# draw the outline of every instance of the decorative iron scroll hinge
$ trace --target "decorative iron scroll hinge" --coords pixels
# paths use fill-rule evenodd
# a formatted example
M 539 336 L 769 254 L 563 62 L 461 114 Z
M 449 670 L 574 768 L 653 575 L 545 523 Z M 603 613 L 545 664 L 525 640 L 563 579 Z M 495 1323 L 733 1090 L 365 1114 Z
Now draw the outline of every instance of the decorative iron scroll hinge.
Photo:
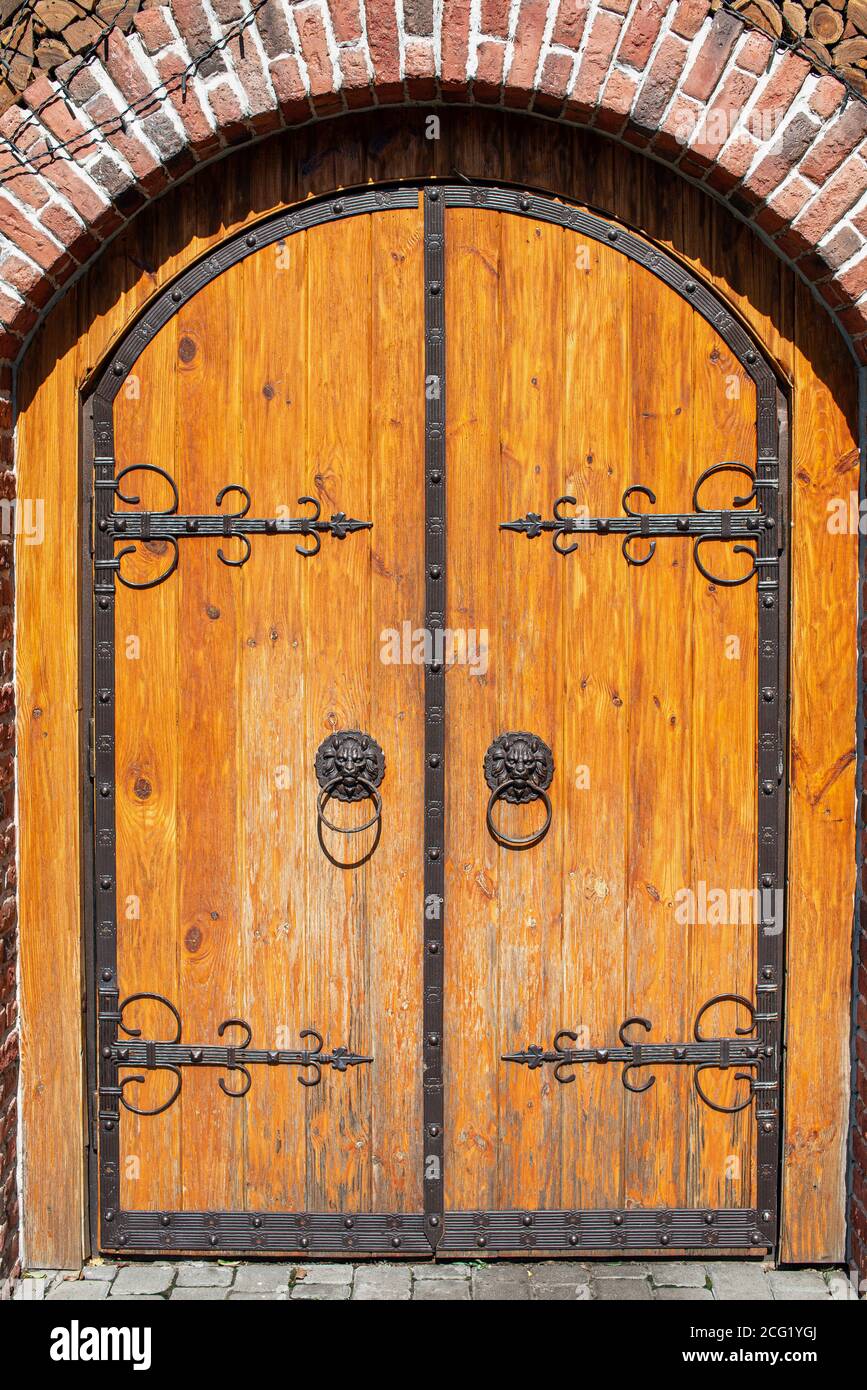
M 759 489 L 779 489 L 776 480 L 757 477 L 755 471 L 736 461 L 714 464 L 702 473 L 693 490 L 693 511 L 689 513 L 655 514 L 635 511 L 629 503 L 633 495 L 642 495 L 655 505 L 656 495 L 644 485 L 632 485 L 624 491 L 621 502 L 624 515 L 617 517 L 597 517 L 586 515 L 563 515 L 562 507 L 577 505 L 577 498 L 563 495 L 554 502 L 550 520 L 532 512 L 519 519 L 502 523 L 500 529 L 523 533 L 531 540 L 545 533 L 551 533 L 553 548 L 564 557 L 577 549 L 578 543 L 564 544 L 563 537 L 574 534 L 619 534 L 623 536 L 621 551 L 628 564 L 641 567 L 650 562 L 656 550 L 657 538 L 675 536 L 693 538 L 693 561 L 704 578 L 714 585 L 736 587 L 758 575 L 760 589 L 777 587 L 778 555 L 760 555 L 759 536 L 777 526 L 777 500 L 772 496 L 772 507 L 739 511 L 757 498 Z M 698 499 L 701 488 L 710 477 L 727 472 L 740 473 L 752 483 L 751 490 L 745 497 L 734 496 L 732 510 L 711 510 L 702 508 Z M 753 565 L 739 578 L 721 578 L 709 572 L 701 558 L 701 547 L 711 542 L 734 542 L 733 553 L 750 555 Z M 631 544 L 636 538 L 649 541 L 647 553 L 639 557 L 630 550 Z
M 111 559 L 96 561 L 95 569 L 113 575 L 129 589 L 151 589 L 167 580 L 176 570 L 179 559 L 178 543 L 181 539 L 209 537 L 235 538 L 241 541 L 244 548 L 239 558 L 230 559 L 220 546 L 217 551 L 218 559 L 227 567 L 240 568 L 249 560 L 252 550 L 248 537 L 252 535 L 300 535 L 312 537 L 313 544 L 307 547 L 296 545 L 296 553 L 308 558 L 319 553 L 323 533 L 341 541 L 354 532 L 372 529 L 373 522 L 353 519 L 342 512 L 333 513 L 329 520 L 322 519 L 319 501 L 311 496 L 300 496 L 298 503 L 312 507 L 311 515 L 289 518 L 255 518 L 247 516 L 252 502 L 249 491 L 241 485 L 229 484 L 218 492 L 215 502 L 219 508 L 230 493 L 238 494 L 243 502 L 241 509 L 229 514 L 178 515 L 179 495 L 175 482 L 165 470 L 151 464 L 134 464 L 120 471 L 114 478 L 96 479 L 94 487 L 112 492 L 124 504 L 134 507 L 140 503 L 139 496 L 126 496 L 119 486 L 126 475 L 137 472 L 156 474 L 168 484 L 172 493 L 172 505 L 164 510 L 119 512 L 113 510 L 99 519 L 98 527 L 114 544 L 123 541 L 162 542 L 171 548 L 171 559 L 166 569 L 154 580 L 135 582 L 125 578 L 121 571 L 122 557 L 136 552 L 136 545 L 127 545 Z
M 627 1030 L 635 1024 L 650 1033 L 653 1024 L 644 1017 L 630 1017 L 619 1028 L 620 1047 L 584 1048 L 569 1047 L 564 1040 L 574 1043 L 579 1035 L 569 1030 L 560 1030 L 555 1036 L 550 1051 L 533 1044 L 520 1052 L 505 1054 L 502 1059 L 537 1069 L 545 1065 L 553 1065 L 555 1079 L 562 1084 L 572 1083 L 576 1078 L 570 1069 L 579 1064 L 623 1063 L 621 1078 L 624 1088 L 636 1094 L 649 1090 L 657 1079 L 652 1075 L 641 1084 L 635 1084 L 629 1074 L 648 1066 L 685 1065 L 694 1066 L 693 1083 L 699 1098 L 710 1108 L 722 1113 L 736 1113 L 749 1106 L 758 1090 L 777 1092 L 776 1074 L 760 1081 L 751 1073 L 774 1061 L 775 1049 L 757 1037 L 758 1023 L 764 1017 L 746 997 L 730 994 L 712 997 L 698 1010 L 693 1029 L 694 1041 L 677 1043 L 649 1043 L 627 1036 Z M 699 1080 L 701 1073 L 710 1070 L 726 1071 L 733 1067 L 747 1068 L 736 1072 L 736 1080 L 749 1082 L 749 1093 L 745 1099 L 732 1105 L 721 1105 L 710 1099 Z M 750 1026 L 736 1029 L 734 1037 L 704 1038 L 701 1032 L 701 1019 L 713 1006 L 729 1002 L 743 1007 L 750 1015 Z
M 245 1019 L 227 1018 L 216 1028 L 219 1038 L 230 1029 L 242 1029 L 243 1040 L 226 1046 L 185 1044 L 181 1042 L 182 1024 L 178 1010 L 163 996 L 147 992 L 131 995 L 119 1004 L 116 1018 L 117 1026 L 131 1041 L 116 1040 L 110 1045 L 107 1058 L 115 1068 L 141 1067 L 148 1071 L 165 1071 L 175 1075 L 175 1089 L 165 1102 L 151 1109 L 140 1108 L 128 1102 L 123 1092 L 131 1083 L 144 1084 L 145 1076 L 135 1075 L 119 1079 L 117 1085 L 100 1085 L 100 1097 L 116 1098 L 131 1113 L 151 1116 L 164 1112 L 177 1100 L 182 1088 L 182 1067 L 217 1068 L 240 1074 L 241 1084 L 238 1090 L 230 1089 L 222 1077 L 218 1081 L 219 1088 L 229 1097 L 239 1099 L 249 1092 L 252 1081 L 248 1068 L 253 1065 L 298 1067 L 312 1070 L 312 1077 L 299 1076 L 299 1083 L 306 1087 L 316 1086 L 321 1082 L 322 1067 L 327 1066 L 338 1072 L 372 1062 L 372 1058 L 353 1053 L 341 1045 L 325 1053 L 322 1035 L 312 1028 L 300 1031 L 300 1039 L 313 1038 L 314 1045 L 295 1050 L 249 1048 L 253 1032 Z M 125 1026 L 123 1019 L 126 1008 L 140 1000 L 151 1000 L 167 1008 L 175 1022 L 175 1037 L 163 1040 L 141 1039 L 141 1030 Z

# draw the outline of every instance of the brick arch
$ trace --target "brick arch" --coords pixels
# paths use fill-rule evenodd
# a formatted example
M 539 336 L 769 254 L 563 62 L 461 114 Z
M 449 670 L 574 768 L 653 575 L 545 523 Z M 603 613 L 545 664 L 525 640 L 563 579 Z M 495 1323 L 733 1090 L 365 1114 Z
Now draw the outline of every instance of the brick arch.
M 0 121 L 0 359 L 10 369 L 48 302 L 146 202 L 229 149 L 271 132 L 364 109 L 409 104 L 497 105 L 591 128 L 674 166 L 745 219 L 814 286 L 862 362 L 867 360 L 867 104 L 846 98 L 844 87 L 727 10 L 712 10 L 709 0 L 302 0 L 173 0 L 165 6 L 145 3 L 128 35 L 114 31 L 90 62 L 74 61 L 35 81 Z

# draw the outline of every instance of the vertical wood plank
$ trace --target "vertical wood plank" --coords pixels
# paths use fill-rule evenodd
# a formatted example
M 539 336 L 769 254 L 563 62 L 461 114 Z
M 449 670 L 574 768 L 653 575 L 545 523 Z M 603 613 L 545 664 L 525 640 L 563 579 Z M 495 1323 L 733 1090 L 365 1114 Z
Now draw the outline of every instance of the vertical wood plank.
M 486 507 L 486 524 L 478 524 L 481 479 L 495 496 L 500 465 L 500 366 L 497 352 L 478 347 L 499 341 L 500 217 L 481 210 L 446 211 L 447 435 L 447 628 L 486 632 L 490 643 L 484 670 L 457 665 L 448 672 L 446 738 L 446 883 L 445 951 L 447 982 L 444 994 L 445 1132 L 445 1179 L 447 1208 L 488 1210 L 495 1208 L 498 1123 L 498 1083 L 502 1037 L 499 1022 L 499 853 L 485 828 L 485 809 L 489 793 L 481 771 L 486 749 L 498 732 L 497 691 L 502 669 L 498 657 L 499 568 L 502 552 L 496 516 Z
M 848 1115 L 842 1102 L 849 1088 L 850 1064 L 848 1033 L 831 1021 L 841 1019 L 848 1009 L 855 874 L 850 837 L 855 818 L 856 629 L 853 624 L 858 582 L 857 534 L 831 528 L 834 507 L 858 491 L 857 408 L 854 373 L 840 362 L 821 314 L 800 284 L 796 296 L 795 372 L 797 413 L 794 437 L 791 572 L 793 629 L 790 752 L 789 915 L 786 1038 L 787 1051 L 783 1194 L 783 1260 L 828 1262 L 842 1258 L 845 1238 L 845 1162 Z
M 616 538 L 582 536 L 573 555 L 551 561 L 552 578 L 564 591 L 564 638 L 561 659 L 565 683 L 561 766 L 565 842 L 561 1025 L 578 1033 L 577 1047 L 613 1046 L 626 1013 L 624 976 L 627 798 L 630 751 L 627 738 L 629 675 L 628 575 Z M 631 362 L 631 293 L 628 261 L 613 250 L 569 233 L 564 242 L 565 365 L 564 458 L 567 471 L 562 490 L 578 499 L 575 515 L 617 516 L 632 465 Z M 617 1068 L 606 1066 L 575 1067 L 575 1082 L 563 1091 L 563 1204 L 569 1208 L 622 1206 L 624 1096 Z

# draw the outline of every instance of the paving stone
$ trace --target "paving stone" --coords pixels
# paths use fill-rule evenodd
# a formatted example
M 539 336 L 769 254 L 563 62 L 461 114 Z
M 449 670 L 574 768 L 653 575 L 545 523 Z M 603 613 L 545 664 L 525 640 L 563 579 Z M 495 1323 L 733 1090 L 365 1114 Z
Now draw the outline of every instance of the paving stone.
M 722 1301 L 745 1300 L 750 1301 L 763 1301 L 772 1299 L 771 1289 L 766 1273 L 760 1265 L 743 1262 L 715 1262 L 705 1266 L 711 1278 L 715 1299 Z
M 650 1285 L 647 1279 L 624 1276 L 625 1277 L 610 1277 L 597 1281 L 594 1276 L 591 1286 L 596 1299 L 604 1301 L 650 1301 L 652 1297 Z
M 713 1294 L 709 1289 L 692 1286 L 664 1286 L 656 1289 L 653 1296 L 656 1301 L 713 1301 Z
M 106 1281 L 64 1280 L 54 1286 L 47 1295 L 47 1301 L 102 1301 L 107 1298 L 110 1286 Z
M 530 1280 L 527 1265 L 505 1261 L 501 1263 L 484 1265 L 473 1268 L 472 1275 L 474 1285 L 477 1281 L 490 1285 L 497 1283 L 526 1283 Z
M 673 1261 L 669 1263 L 663 1262 L 650 1266 L 652 1283 L 658 1287 L 706 1288 L 707 1274 L 704 1266 L 698 1263 Z
M 235 1273 L 235 1268 L 214 1264 L 194 1263 L 181 1263 L 177 1267 L 177 1287 L 181 1288 L 190 1287 L 227 1287 L 232 1284 Z
M 288 1289 L 254 1291 L 256 1292 L 236 1292 L 231 1288 L 227 1293 L 227 1300 L 232 1301 L 287 1301 L 289 1296 Z
M 324 1263 L 311 1266 L 303 1266 L 295 1269 L 295 1279 L 300 1281 L 305 1278 L 312 1282 L 320 1283 L 351 1284 L 354 1270 L 351 1263 Z
M 170 1295 L 170 1301 L 225 1301 L 228 1294 L 227 1287 L 203 1286 L 175 1286 Z
M 85 1280 L 94 1280 L 111 1282 L 118 1273 L 118 1265 L 88 1265 L 83 1268 L 81 1272 L 81 1277 Z
M 471 1266 L 465 1263 L 410 1265 L 411 1274 L 415 1280 L 430 1280 L 464 1278 L 468 1279 L 471 1273 Z
M 588 1266 L 591 1280 L 594 1282 L 607 1279 L 646 1279 L 652 1270 L 648 1263 L 630 1262 L 612 1262 L 610 1263 L 593 1263 Z
M 531 1266 L 529 1270 L 529 1277 L 534 1290 L 544 1287 L 554 1287 L 560 1285 L 590 1284 L 590 1272 L 584 1265 L 571 1261 L 550 1261 Z
M 590 1301 L 592 1297 L 592 1291 L 590 1283 L 579 1283 L 574 1280 L 570 1283 L 542 1285 L 536 1288 L 535 1281 L 531 1286 L 531 1295 L 534 1301 Z
M 833 1301 L 857 1301 L 856 1284 L 841 1270 L 834 1269 L 828 1272 L 827 1281 L 829 1294 Z M 867 1293 L 866 1286 L 864 1292 Z
M 112 1295 L 119 1296 L 130 1294 L 158 1294 L 168 1291 L 174 1281 L 175 1275 L 175 1266 L 168 1264 L 123 1265 L 119 1270 L 111 1288 Z
M 412 1296 L 413 1301 L 470 1301 L 470 1280 L 465 1278 L 453 1278 L 447 1279 L 438 1278 L 434 1279 L 417 1279 L 413 1285 Z
M 114 1296 L 110 1294 L 108 1301 L 113 1303 L 122 1301 L 126 1301 L 139 1303 L 151 1301 L 163 1302 L 167 1299 L 158 1295 L 126 1295 Z
M 291 1300 L 322 1301 L 344 1301 L 350 1299 L 351 1284 L 321 1283 L 306 1280 L 294 1286 L 291 1292 Z
M 475 1301 L 529 1301 L 531 1296 L 530 1280 L 526 1269 L 516 1265 L 503 1265 L 486 1267 L 474 1270 L 472 1276 L 472 1296 Z
M 233 1291 L 240 1293 L 273 1293 L 287 1290 L 295 1266 L 288 1264 L 255 1264 L 240 1265 L 236 1270 Z
M 373 1266 L 361 1266 L 356 1269 L 352 1293 L 353 1301 L 409 1301 L 411 1288 L 411 1274 L 408 1267 L 396 1265 L 388 1266 L 377 1265 Z
M 827 1284 L 817 1270 L 792 1270 L 790 1271 L 772 1271 L 766 1276 L 775 1298 L 783 1301 L 830 1300 L 830 1293 Z

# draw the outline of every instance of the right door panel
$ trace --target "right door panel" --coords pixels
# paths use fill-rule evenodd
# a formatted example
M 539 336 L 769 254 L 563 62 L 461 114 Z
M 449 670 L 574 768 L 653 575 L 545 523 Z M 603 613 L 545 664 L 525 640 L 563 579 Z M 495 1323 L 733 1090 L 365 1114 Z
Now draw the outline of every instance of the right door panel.
M 446 1211 L 483 1213 L 750 1207 L 756 1199 L 754 1107 L 727 1113 L 749 1093 L 733 1065 L 701 1075 L 713 1109 L 693 1086 L 694 1066 L 624 1062 L 631 1045 L 693 1045 L 696 1015 L 716 995 L 754 997 L 757 927 L 750 905 L 757 880 L 757 611 L 755 582 L 727 587 L 744 573 L 744 558 L 730 546 L 710 543 L 702 555 L 717 580 L 698 571 L 689 537 L 644 538 L 602 534 L 560 537 L 578 548 L 558 555 L 548 534 L 527 539 L 498 526 L 531 513 L 550 518 L 556 498 L 571 494 L 567 515 L 622 518 L 624 491 L 640 485 L 627 505 L 652 515 L 694 513 L 693 488 L 704 470 L 727 459 L 757 468 L 756 387 L 714 327 L 656 276 L 606 244 L 562 227 L 476 208 L 450 208 L 446 218 L 448 629 L 473 633 L 488 662 L 452 664 L 447 677 L 447 781 L 445 1061 Z M 541 842 L 521 851 L 497 844 L 486 826 L 485 752 L 506 731 L 531 731 L 552 748 L 552 828 Z M 751 1020 L 731 998 L 706 1011 L 698 1030 L 704 1038 L 732 1037 Z M 529 835 L 542 819 L 542 806 L 499 801 L 492 814 L 507 836 Z M 576 1036 L 559 1045 L 600 1052 L 591 1064 L 556 1068 L 527 1049 L 550 1050 L 564 1028 Z M 733 508 L 731 473 L 709 478 L 698 501 L 703 508 Z

